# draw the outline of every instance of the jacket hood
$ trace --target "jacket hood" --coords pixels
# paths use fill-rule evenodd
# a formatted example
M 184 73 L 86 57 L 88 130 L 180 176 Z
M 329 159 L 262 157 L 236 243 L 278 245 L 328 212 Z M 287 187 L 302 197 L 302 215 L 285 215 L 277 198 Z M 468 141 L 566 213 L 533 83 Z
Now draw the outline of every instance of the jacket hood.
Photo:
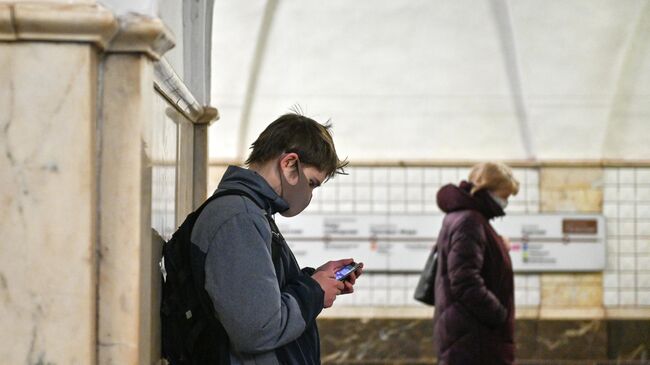
M 489 194 L 486 190 L 479 190 L 473 195 L 469 194 L 474 184 L 463 180 L 458 186 L 450 184 L 444 186 L 437 192 L 437 205 L 443 212 L 448 213 L 463 210 L 475 210 L 479 212 L 488 219 L 505 215 L 504 211 Z
M 215 193 L 225 190 L 240 190 L 245 192 L 255 199 L 256 203 L 264 208 L 268 213 L 273 214 L 284 211 L 289 208 L 288 203 L 278 195 L 263 177 L 256 172 L 251 170 L 235 166 L 229 166 L 226 171 Z

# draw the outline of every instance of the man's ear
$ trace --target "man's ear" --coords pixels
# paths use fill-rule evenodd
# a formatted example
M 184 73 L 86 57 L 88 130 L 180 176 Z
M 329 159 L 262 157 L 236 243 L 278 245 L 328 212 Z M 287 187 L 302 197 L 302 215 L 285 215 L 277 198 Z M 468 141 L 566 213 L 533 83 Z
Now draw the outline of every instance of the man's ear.
M 298 168 L 299 158 L 298 154 L 292 152 L 288 153 L 281 157 L 280 162 L 281 170 L 284 175 L 286 180 L 292 185 L 296 185 L 299 180 L 299 173 Z

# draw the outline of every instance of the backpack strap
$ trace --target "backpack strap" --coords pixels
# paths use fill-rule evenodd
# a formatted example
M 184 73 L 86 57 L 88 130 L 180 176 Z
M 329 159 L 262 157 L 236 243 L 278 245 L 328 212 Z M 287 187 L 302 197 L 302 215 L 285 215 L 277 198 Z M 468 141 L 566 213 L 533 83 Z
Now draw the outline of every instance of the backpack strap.
M 211 196 L 198 208 L 197 208 L 196 212 L 200 213 L 209 203 L 216 199 L 224 196 L 235 195 L 242 196 L 246 197 L 254 203 L 268 214 L 263 206 L 258 203 L 256 199 L 252 197 L 252 195 L 247 192 L 243 190 L 235 189 L 230 189 L 226 190 L 222 190 L 217 192 Z
M 284 240 L 271 214 L 253 198 L 250 194 L 245 191 L 236 189 L 221 190 L 210 197 L 193 213 L 197 219 L 201 212 L 208 204 L 214 200 L 224 196 L 235 195 L 242 196 L 248 198 L 265 212 L 265 216 L 270 226 L 272 235 L 271 250 L 272 261 L 276 271 L 280 266 L 281 256 L 280 258 L 281 245 L 280 240 L 284 241 Z M 209 298 L 203 289 L 202 284 L 194 280 L 196 287 L 197 293 L 205 293 L 202 297 L 201 303 L 206 313 L 213 313 L 213 307 Z
M 245 191 L 236 189 L 229 189 L 220 191 L 214 194 L 205 201 L 197 210 L 198 214 L 212 201 L 222 196 L 235 195 L 243 196 L 249 199 L 264 211 L 272 233 L 272 238 L 271 251 L 273 264 L 277 268 L 279 264 L 280 256 L 280 245 L 276 243 L 279 240 L 285 241 L 271 214 L 253 198 L 250 194 Z
M 275 267 L 277 268 L 279 264 L 281 247 L 283 242 L 285 242 L 284 238 L 280 232 L 274 220 L 271 215 L 267 214 L 266 216 L 268 221 L 271 228 L 272 236 L 272 242 L 271 246 L 272 260 Z

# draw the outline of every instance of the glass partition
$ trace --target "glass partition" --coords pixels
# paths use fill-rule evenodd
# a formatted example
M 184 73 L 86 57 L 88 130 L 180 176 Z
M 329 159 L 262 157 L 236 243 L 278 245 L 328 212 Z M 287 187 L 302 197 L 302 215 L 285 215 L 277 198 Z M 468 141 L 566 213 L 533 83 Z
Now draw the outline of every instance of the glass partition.
M 177 185 L 179 125 L 176 118 L 177 114 L 174 109 L 170 107 L 166 99 L 156 92 L 155 96 L 155 112 L 150 149 L 151 153 L 152 189 L 152 227 L 163 239 L 168 240 L 176 227 L 176 203 Z

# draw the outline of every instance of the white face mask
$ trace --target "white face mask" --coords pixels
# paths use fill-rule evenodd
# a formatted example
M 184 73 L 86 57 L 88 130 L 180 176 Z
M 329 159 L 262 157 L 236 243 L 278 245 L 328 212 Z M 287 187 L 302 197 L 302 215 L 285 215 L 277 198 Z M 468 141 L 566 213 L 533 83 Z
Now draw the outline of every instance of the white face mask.
M 310 203 L 312 196 L 311 188 L 309 182 L 300 165 L 300 161 L 296 161 L 299 178 L 295 185 L 290 184 L 285 177 L 280 164 L 278 166 L 281 182 L 281 197 L 288 203 L 289 207 L 287 210 L 280 212 L 281 215 L 287 217 L 292 217 L 303 211 Z
M 508 204 L 508 200 L 506 199 L 504 199 L 490 192 L 488 192 L 490 196 L 502 209 L 503 210 L 505 210 Z

